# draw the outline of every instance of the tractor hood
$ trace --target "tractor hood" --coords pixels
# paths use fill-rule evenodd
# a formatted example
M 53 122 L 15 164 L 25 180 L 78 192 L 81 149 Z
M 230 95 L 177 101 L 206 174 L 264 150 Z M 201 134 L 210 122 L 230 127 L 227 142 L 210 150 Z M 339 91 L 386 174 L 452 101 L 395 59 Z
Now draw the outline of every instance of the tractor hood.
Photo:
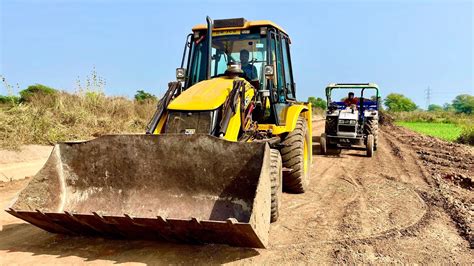
M 202 81 L 190 87 L 183 92 L 169 104 L 167 108 L 171 110 L 184 110 L 197 111 L 212 110 L 216 109 L 223 104 L 231 91 L 233 87 L 233 82 L 235 79 L 223 76 L 225 77 L 219 77 L 208 80 Z
M 352 110 L 342 110 L 339 115 L 339 119 L 356 120 L 358 120 L 358 111 L 354 111 L 354 113 L 352 113 Z

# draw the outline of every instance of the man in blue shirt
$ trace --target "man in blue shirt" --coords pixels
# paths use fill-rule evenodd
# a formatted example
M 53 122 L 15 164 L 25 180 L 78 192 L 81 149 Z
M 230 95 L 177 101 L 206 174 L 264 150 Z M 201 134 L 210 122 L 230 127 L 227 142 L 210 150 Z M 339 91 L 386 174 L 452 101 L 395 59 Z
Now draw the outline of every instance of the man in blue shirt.
M 244 49 L 240 51 L 240 57 L 241 67 L 243 71 L 245 76 L 250 80 L 252 81 L 254 80 L 258 80 L 258 76 L 256 67 L 252 64 L 249 63 L 249 51 Z

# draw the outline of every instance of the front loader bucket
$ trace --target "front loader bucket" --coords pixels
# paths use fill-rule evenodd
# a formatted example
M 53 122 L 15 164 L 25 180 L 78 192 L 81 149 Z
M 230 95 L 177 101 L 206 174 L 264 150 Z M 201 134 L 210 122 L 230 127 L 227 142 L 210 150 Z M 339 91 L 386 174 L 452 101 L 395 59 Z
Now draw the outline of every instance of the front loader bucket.
M 222 243 L 237 246 L 264 248 L 268 242 L 271 196 L 269 170 L 269 146 L 264 143 L 246 143 L 230 142 L 206 135 L 110 135 L 84 142 L 57 144 L 45 165 L 33 178 L 6 212 L 50 232 L 69 234 L 92 235 L 121 238 L 150 239 L 191 243 Z

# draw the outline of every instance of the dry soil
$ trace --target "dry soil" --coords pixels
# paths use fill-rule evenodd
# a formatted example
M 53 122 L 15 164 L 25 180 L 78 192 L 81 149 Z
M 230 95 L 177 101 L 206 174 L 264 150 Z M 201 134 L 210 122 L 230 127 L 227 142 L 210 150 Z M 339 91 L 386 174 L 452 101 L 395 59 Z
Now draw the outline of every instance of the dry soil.
M 474 205 L 473 185 L 474 161 L 474 150 L 467 146 L 448 143 L 393 126 L 384 126 L 381 131 L 379 147 L 373 158 L 365 158 L 365 152 L 352 150 L 332 151 L 330 155 L 319 155 L 318 137 L 325 124 L 319 119 L 314 126 L 314 161 L 311 171 L 311 184 L 308 192 L 300 195 L 283 194 L 282 207 L 279 221 L 271 225 L 269 249 L 238 248 L 219 245 L 196 246 L 142 241 L 131 241 L 57 235 L 46 232 L 13 217 L 4 212 L 0 212 L 0 264 L 20 263 L 24 264 L 39 263 L 93 263 L 98 264 L 129 263 L 170 264 L 209 263 L 265 264 L 324 263 L 450 263 L 471 264 L 474 259 L 473 221 Z M 0 206 L 6 206 L 27 183 L 29 179 L 20 179 L 35 173 L 46 159 L 52 147 L 30 147 L 21 153 L 11 153 L 0 151 L 0 172 L 4 179 L 13 181 L 0 183 Z

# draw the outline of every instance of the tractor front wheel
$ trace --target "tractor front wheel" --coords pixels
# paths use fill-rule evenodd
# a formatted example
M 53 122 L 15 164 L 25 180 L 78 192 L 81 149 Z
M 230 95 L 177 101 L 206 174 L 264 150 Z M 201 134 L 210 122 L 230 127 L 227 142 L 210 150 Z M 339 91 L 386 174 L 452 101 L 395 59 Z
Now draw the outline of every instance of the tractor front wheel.
M 367 157 L 372 157 L 374 152 L 374 135 L 368 135 L 367 138 L 367 147 L 366 145 L 367 153 Z
M 322 155 L 326 155 L 327 153 L 327 143 L 326 134 L 324 133 L 322 133 L 320 137 L 320 152 Z

